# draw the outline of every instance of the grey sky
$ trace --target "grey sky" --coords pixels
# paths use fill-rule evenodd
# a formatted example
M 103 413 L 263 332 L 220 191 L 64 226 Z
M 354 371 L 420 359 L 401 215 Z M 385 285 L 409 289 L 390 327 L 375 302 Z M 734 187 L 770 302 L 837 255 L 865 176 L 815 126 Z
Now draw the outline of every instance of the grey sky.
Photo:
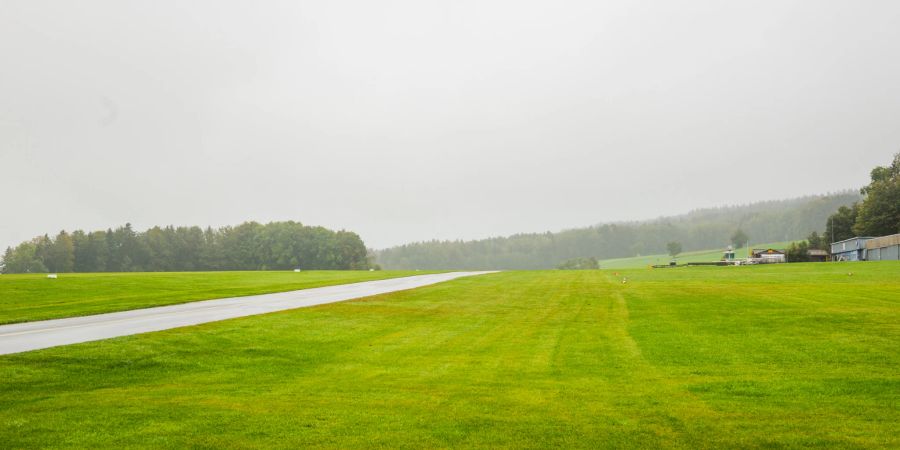
M 696 208 L 826 192 L 863 185 L 872 166 L 887 163 L 900 146 L 900 1 L 621 1 L 617 2 L 421 1 L 224 2 L 220 1 L 0 1 L 0 246 L 64 228 L 103 229 L 130 221 L 139 229 L 158 224 L 219 225 L 289 219 L 359 232 L 369 246 L 379 247 L 432 238 L 472 238 L 526 231 L 554 230 L 616 220 L 651 218 Z

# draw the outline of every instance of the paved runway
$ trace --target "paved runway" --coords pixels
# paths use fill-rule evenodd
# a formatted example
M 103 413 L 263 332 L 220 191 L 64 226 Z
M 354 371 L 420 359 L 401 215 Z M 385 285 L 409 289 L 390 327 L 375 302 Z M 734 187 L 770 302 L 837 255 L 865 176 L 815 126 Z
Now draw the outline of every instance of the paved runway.
M 200 301 L 181 304 L 86 316 L 6 325 L 0 326 L 0 354 L 8 354 L 129 335 L 187 326 L 228 319 L 342 301 L 421 287 L 462 277 L 482 274 L 491 272 L 451 272 L 363 282 L 277 293 Z

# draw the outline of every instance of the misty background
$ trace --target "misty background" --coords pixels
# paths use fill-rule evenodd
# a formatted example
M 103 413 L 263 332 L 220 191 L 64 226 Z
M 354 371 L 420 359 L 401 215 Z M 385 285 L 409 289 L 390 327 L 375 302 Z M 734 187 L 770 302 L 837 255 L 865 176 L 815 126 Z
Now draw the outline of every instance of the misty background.
M 0 243 L 2 247 L 65 228 L 104 229 L 131 222 L 137 230 L 160 224 L 218 226 L 253 221 L 289 220 L 358 232 L 369 247 L 381 248 L 417 240 L 475 238 L 679 214 L 697 208 L 839 191 L 864 185 L 873 166 L 885 164 L 900 147 L 900 3 L 891 1 L 768 1 L 735 5 L 712 1 L 656 2 L 226 2 L 122 1 L 58 2 L 2 0 L 0 19 Z

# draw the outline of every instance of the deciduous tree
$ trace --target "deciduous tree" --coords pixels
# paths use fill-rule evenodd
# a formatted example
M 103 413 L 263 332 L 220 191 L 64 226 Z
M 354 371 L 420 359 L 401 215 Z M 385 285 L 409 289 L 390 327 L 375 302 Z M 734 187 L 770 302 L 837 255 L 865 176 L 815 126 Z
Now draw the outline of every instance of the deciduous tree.
M 836 242 L 851 238 L 855 236 L 853 228 L 858 212 L 858 204 L 855 204 L 851 207 L 842 206 L 833 214 L 829 218 L 826 225 L 825 239 L 828 239 L 828 243 Z
M 807 241 L 810 249 L 827 250 L 828 245 L 824 238 L 818 234 L 818 232 L 814 231 L 807 237 Z
M 741 229 L 739 228 L 731 235 L 731 241 L 735 249 L 736 248 L 740 248 L 744 247 L 747 243 L 749 239 L 748 235 Z
M 800 243 L 794 242 L 790 244 L 786 251 L 786 255 L 787 261 L 792 263 L 797 262 L 809 262 L 809 244 L 805 241 L 801 241 Z
M 682 243 L 673 241 L 667 243 L 667 250 L 668 254 L 674 258 L 682 252 Z
M 321 227 L 306 226 L 298 222 L 289 221 L 264 224 L 249 222 L 238 226 L 203 230 L 198 227 L 154 227 L 142 233 L 135 232 L 129 223 L 119 228 L 89 233 L 79 230 L 69 234 L 63 231 L 54 239 L 42 236 L 7 251 L 3 259 L 3 270 L 10 273 L 46 271 L 66 272 L 74 270 L 83 272 L 116 271 L 254 270 L 317 269 L 369 269 L 372 263 L 364 243 L 356 233 L 343 230 L 337 232 Z
M 851 231 L 858 235 L 877 236 L 900 233 L 900 151 L 894 157 L 891 165 L 873 169 L 870 175 L 871 183 L 861 190 L 866 196 L 859 206 L 857 216 Z

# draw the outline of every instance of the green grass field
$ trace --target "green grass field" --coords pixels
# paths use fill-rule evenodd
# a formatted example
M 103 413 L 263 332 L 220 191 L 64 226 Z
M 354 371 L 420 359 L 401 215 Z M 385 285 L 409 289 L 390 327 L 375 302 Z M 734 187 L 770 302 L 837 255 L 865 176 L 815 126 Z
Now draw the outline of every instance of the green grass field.
M 617 277 L 610 271 L 507 272 L 460 279 L 442 284 L 365 299 L 0 357 L 0 440 L 5 448 L 34 447 L 103 448 L 151 447 L 180 448 L 357 448 L 516 447 L 539 448 L 692 448 L 749 447 L 898 448 L 900 440 L 900 263 L 884 262 L 625 270 Z
M 272 271 L 268 272 L 203 272 L 60 274 L 58 279 L 47 279 L 45 274 L 11 275 L 0 275 L 0 324 L 49 319 L 111 312 L 209 299 L 294 290 L 428 273 L 408 271 L 308 271 L 300 272 Z
M 610 259 L 600 261 L 600 267 L 606 269 L 645 268 L 654 265 L 661 265 L 668 264 L 673 258 L 667 254 L 655 254 L 634 257 Z M 679 264 L 691 262 L 703 262 L 720 261 L 723 255 L 724 248 L 720 249 L 705 250 L 681 253 L 677 259 Z M 752 244 L 752 248 L 765 248 L 786 249 L 793 241 L 759 244 Z M 747 258 L 748 254 L 748 248 L 744 247 L 735 250 L 735 257 L 739 259 Z

